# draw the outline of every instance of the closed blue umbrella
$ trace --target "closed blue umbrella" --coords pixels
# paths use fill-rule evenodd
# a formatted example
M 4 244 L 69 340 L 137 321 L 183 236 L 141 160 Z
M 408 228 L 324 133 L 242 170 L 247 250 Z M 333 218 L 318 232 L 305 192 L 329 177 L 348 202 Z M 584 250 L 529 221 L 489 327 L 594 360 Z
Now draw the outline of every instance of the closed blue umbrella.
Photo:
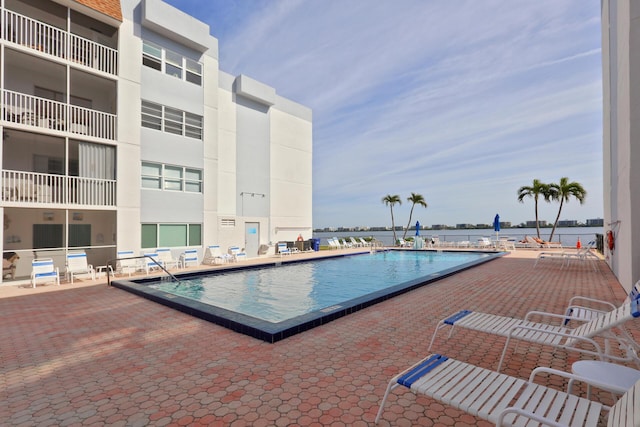
M 417 221 L 415 227 L 416 229 L 415 236 L 419 236 L 420 234 L 420 225 L 419 221 Z
M 500 219 L 499 214 L 496 214 L 494 220 L 494 230 L 496 233 L 496 240 L 498 240 L 498 237 L 500 229 Z

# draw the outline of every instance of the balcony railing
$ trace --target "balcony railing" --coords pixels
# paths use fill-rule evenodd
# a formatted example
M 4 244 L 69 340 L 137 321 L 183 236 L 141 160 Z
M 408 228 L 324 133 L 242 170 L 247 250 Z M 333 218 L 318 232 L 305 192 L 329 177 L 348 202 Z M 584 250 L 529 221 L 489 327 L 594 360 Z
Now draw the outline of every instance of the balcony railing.
M 59 58 L 66 59 L 108 74 L 117 75 L 118 54 L 117 50 L 67 32 L 58 28 L 9 10 L 4 10 L 4 20 L 5 24 L 2 30 L 2 38 L 7 41 L 39 51 Z
M 92 206 L 116 206 L 116 180 L 110 180 L 29 172 L 2 170 L 1 197 L 1 202 L 23 202 L 45 204 L 68 204 Z
M 63 103 L 8 90 L 4 90 L 2 100 L 2 119 L 14 123 L 18 123 L 42 128 L 53 129 L 102 139 L 116 140 L 116 115 Z

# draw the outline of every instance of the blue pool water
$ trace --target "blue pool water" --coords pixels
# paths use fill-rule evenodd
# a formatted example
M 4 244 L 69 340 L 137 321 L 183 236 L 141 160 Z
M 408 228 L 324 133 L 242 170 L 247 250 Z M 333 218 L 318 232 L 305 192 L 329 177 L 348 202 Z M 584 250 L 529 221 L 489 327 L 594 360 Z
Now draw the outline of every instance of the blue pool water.
M 505 254 L 497 252 L 481 253 L 471 252 L 389 251 L 375 254 L 337 255 L 319 260 L 304 260 L 294 256 L 270 260 L 263 266 L 232 264 L 222 268 L 177 274 L 179 283 L 168 278 L 119 279 L 111 282 L 112 285 L 166 306 L 219 325 L 237 332 L 272 343 L 319 326 L 461 271 L 492 260 Z
M 329 311 L 347 301 L 359 298 L 394 286 L 413 281 L 436 278 L 443 272 L 492 256 L 485 253 L 455 252 L 390 251 L 328 259 L 311 262 L 301 262 L 266 268 L 239 270 L 207 276 L 182 279 L 178 282 L 159 282 L 148 285 L 154 289 L 270 322 L 278 323 L 310 313 L 323 310 Z

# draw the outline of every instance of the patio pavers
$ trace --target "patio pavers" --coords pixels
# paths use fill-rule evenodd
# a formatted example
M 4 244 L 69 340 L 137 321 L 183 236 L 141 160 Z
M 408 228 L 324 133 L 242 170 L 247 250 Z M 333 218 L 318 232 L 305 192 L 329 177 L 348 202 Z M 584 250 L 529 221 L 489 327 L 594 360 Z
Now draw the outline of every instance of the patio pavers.
M 604 262 L 600 260 L 597 272 L 576 262 L 569 269 L 552 262 L 533 269 L 533 259 L 508 256 L 468 270 L 274 344 L 265 343 L 102 284 L 17 290 L 0 295 L 1 326 L 0 331 L 0 399 L 4 402 L 0 414 L 3 425 L 95 425 L 344 426 L 371 426 L 389 378 L 426 355 L 428 344 L 438 320 L 462 308 L 520 317 L 532 309 L 560 312 L 573 294 L 583 294 L 620 304 L 626 293 Z M 472 416 L 399 388 L 390 397 L 380 426 L 446 425 L 451 426 L 488 425 Z M 434 351 L 495 370 L 505 339 L 459 329 L 450 340 L 443 333 L 435 342 Z M 507 357 L 504 372 L 527 379 L 533 367 L 543 365 L 567 371 L 581 355 L 545 347 L 521 345 L 519 350 Z M 596 397 L 611 402 L 610 394 L 599 392 Z M 632 325 L 631 332 L 636 335 L 640 325 Z M 548 384 L 563 386 L 553 378 Z

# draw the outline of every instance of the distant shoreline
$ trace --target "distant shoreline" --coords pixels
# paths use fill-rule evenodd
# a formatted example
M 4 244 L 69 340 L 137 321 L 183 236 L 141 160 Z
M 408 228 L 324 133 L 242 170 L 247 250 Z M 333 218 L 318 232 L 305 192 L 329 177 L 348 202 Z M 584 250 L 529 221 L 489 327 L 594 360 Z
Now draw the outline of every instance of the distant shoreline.
M 330 227 L 329 228 L 317 229 L 313 229 L 314 233 L 348 232 L 392 232 L 393 230 L 388 227 L 372 227 L 365 229 L 354 227 L 350 228 L 340 227 L 336 228 Z M 493 225 L 489 225 L 486 227 L 460 228 L 455 227 L 431 228 L 421 227 L 420 231 L 447 231 L 458 230 L 462 231 L 485 230 L 489 230 L 493 231 Z M 603 225 L 576 225 L 572 226 L 559 226 L 555 229 L 587 228 L 603 228 Z M 501 230 L 509 230 L 534 229 L 536 227 L 523 226 L 511 226 L 509 227 L 501 227 Z M 541 229 L 552 229 L 554 225 L 547 225 L 538 227 Z M 396 228 L 395 232 L 405 232 L 406 226 L 401 228 Z M 406 229 L 410 231 L 415 231 L 415 225 Z

